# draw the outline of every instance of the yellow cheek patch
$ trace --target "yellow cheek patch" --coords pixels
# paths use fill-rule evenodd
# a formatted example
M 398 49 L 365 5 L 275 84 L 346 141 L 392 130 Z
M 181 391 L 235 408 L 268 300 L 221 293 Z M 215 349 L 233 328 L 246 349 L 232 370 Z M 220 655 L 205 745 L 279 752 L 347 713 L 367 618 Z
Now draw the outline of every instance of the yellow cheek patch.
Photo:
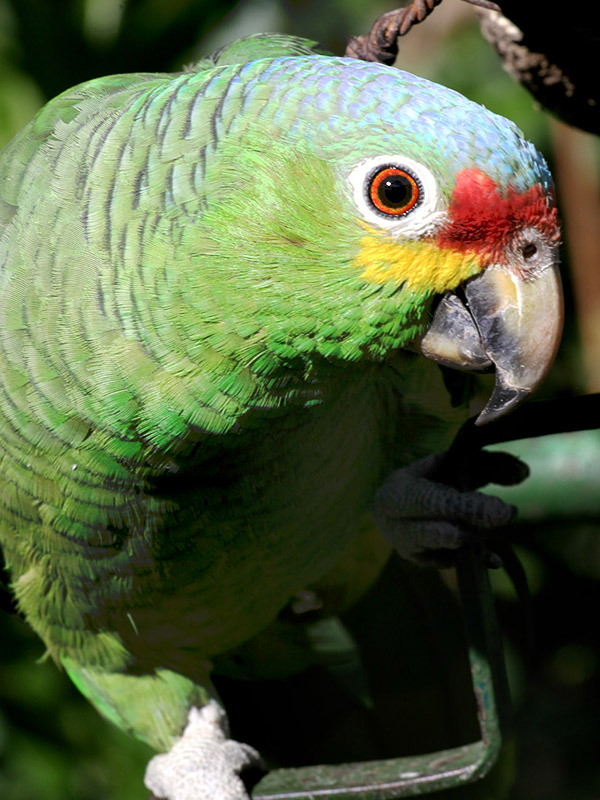
M 407 240 L 401 243 L 375 233 L 364 236 L 361 240 L 361 248 L 353 264 L 362 271 L 361 277 L 372 283 L 384 283 L 390 281 L 400 284 L 405 283 L 411 290 L 438 293 L 453 289 L 465 280 L 481 271 L 484 265 L 473 252 L 462 252 L 450 249 L 443 249 L 431 242 Z

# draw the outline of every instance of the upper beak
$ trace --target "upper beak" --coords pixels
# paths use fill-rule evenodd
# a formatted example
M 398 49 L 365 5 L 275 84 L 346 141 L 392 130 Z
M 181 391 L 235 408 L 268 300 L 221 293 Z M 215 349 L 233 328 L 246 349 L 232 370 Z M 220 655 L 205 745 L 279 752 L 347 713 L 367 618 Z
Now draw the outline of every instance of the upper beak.
M 458 294 L 451 293 L 444 296 L 436 309 L 431 325 L 421 342 L 421 351 L 427 357 L 443 364 L 461 369 L 482 370 L 495 367 L 495 386 L 490 398 L 476 420 L 476 424 L 484 424 L 497 418 L 518 405 L 537 388 L 550 368 L 559 345 L 563 322 L 562 292 L 555 247 L 548 246 L 536 231 L 529 231 L 519 239 L 519 247 L 511 247 L 506 264 L 491 264 L 477 277 L 466 282 Z

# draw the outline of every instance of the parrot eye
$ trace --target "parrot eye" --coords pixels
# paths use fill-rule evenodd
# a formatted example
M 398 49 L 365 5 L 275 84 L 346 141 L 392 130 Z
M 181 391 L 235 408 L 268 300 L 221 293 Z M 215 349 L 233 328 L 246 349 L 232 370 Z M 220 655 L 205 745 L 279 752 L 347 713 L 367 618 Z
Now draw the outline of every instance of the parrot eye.
M 423 164 L 403 154 L 383 154 L 360 161 L 347 176 L 355 205 L 364 221 L 406 237 L 421 237 L 433 230 L 438 223 L 443 208 L 433 173 Z
M 383 214 L 395 216 L 400 216 L 406 214 L 418 204 L 421 192 L 421 187 L 419 181 L 410 171 L 394 166 L 384 166 L 372 174 L 366 187 L 368 198 L 375 209 Z

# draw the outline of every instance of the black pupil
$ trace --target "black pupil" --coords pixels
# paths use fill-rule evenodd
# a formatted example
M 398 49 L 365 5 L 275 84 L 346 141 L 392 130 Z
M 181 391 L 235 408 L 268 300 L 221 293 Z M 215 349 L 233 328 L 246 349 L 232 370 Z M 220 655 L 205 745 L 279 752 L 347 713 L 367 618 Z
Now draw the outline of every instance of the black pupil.
M 402 175 L 391 175 L 383 180 L 378 188 L 378 195 L 381 202 L 386 206 L 393 209 L 401 208 L 411 202 L 413 195 L 413 186 L 410 180 L 406 177 Z

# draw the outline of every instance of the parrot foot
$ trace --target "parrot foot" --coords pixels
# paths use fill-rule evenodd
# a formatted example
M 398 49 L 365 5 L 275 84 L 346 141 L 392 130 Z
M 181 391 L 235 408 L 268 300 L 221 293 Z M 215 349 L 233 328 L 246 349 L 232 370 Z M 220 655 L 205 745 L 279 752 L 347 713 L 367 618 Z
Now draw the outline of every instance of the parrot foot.
M 250 768 L 264 772 L 258 752 L 252 747 L 227 738 L 227 725 L 225 712 L 214 699 L 200 709 L 192 707 L 189 712 L 188 723 L 181 737 L 168 753 L 158 755 L 152 758 L 147 767 L 145 775 L 145 784 L 152 792 L 155 797 L 170 800 L 240 800 L 249 800 L 249 794 L 239 774 Z
M 469 543 L 481 539 L 483 533 L 508 524 L 516 515 L 516 508 L 495 497 L 475 491 L 462 491 L 435 480 L 436 470 L 443 456 L 437 455 L 420 460 L 392 473 L 376 494 L 374 511 L 376 524 L 382 534 L 402 557 L 428 566 L 451 567 L 455 561 L 455 551 Z M 508 455 L 482 451 L 480 475 L 472 480 L 472 485 L 483 485 L 488 482 L 513 483 L 523 479 L 528 473 L 526 466 L 515 458 L 511 477 L 493 475 L 496 468 L 506 471 Z M 490 553 L 488 567 L 500 566 L 501 562 Z

